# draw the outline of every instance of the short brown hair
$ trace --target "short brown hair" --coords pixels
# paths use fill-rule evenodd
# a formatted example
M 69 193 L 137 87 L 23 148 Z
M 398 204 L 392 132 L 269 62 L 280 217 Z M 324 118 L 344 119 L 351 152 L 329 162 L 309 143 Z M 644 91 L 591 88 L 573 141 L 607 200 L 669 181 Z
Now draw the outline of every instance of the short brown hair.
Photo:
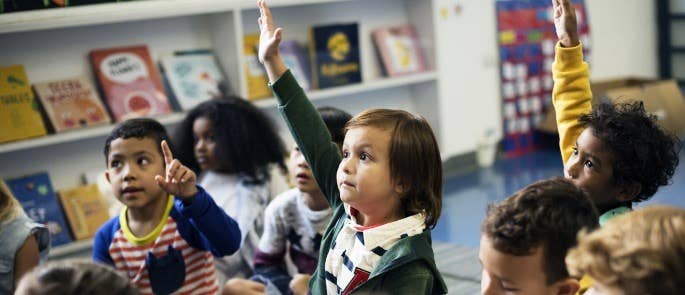
M 570 250 L 566 260 L 570 272 L 575 275 L 587 274 L 600 283 L 622 289 L 628 294 L 680 294 L 685 288 L 685 209 L 663 206 L 653 206 L 615 217 L 600 229 L 591 233 L 580 233 L 578 247 Z
M 18 286 L 16 294 L 27 295 L 64 295 L 87 294 L 135 295 L 140 294 L 139 290 L 133 285 L 129 279 L 116 272 L 113 268 L 100 264 L 84 260 L 62 260 L 64 261 L 51 262 L 37 267 L 23 277 Z
M 411 215 L 419 213 L 425 214 L 427 227 L 433 228 L 437 222 L 441 213 L 443 180 L 442 171 L 442 163 L 438 145 L 433 132 L 429 124 L 423 117 L 414 115 L 406 111 L 385 109 L 370 109 L 362 112 L 351 119 L 346 126 L 346 131 L 359 127 L 374 127 L 392 131 L 389 147 L 389 164 L 391 179 L 404 187 L 404 192 L 400 198 L 406 215 Z
M 567 180 L 560 178 L 539 181 L 525 187 L 498 204 L 489 206 L 486 217 L 481 228 L 483 234 L 490 238 L 495 249 L 501 252 L 517 256 L 531 255 L 539 246 L 543 251 L 544 270 L 546 275 L 546 283 L 550 284 L 569 276 L 564 260 L 568 249 L 576 244 L 576 237 L 581 228 L 592 229 L 597 227 L 599 214 L 587 194 Z

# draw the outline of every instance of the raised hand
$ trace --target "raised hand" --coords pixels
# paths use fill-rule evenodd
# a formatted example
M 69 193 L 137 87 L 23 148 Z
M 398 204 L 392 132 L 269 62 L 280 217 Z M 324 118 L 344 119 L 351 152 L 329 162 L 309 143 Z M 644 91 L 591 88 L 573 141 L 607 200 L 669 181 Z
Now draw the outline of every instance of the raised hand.
M 166 141 L 162 141 L 161 146 L 165 163 L 165 176 L 157 175 L 155 177 L 157 184 L 166 192 L 182 199 L 186 199 L 191 198 L 196 195 L 198 191 L 195 185 L 196 181 L 196 174 L 187 167 L 183 165 L 176 159 L 174 159 L 171 151 Z
M 576 46 L 580 43 L 578 34 L 577 21 L 575 13 L 575 9 L 570 0 L 552 0 L 553 5 L 555 29 L 562 47 L 572 47 Z
M 288 70 L 279 54 L 278 46 L 282 38 L 282 28 L 275 28 L 271 12 L 265 1 L 266 0 L 258 0 L 257 4 L 260 14 L 258 21 L 260 30 L 260 40 L 258 52 L 259 61 L 265 66 L 270 82 L 273 82 Z
M 278 46 L 280 43 L 282 36 L 282 28 L 275 28 L 271 12 L 265 1 L 266 0 L 259 0 L 257 5 L 258 5 L 260 16 L 258 20 L 260 31 L 260 40 L 258 52 L 258 56 L 261 63 L 266 61 L 270 61 L 275 57 L 279 56 Z

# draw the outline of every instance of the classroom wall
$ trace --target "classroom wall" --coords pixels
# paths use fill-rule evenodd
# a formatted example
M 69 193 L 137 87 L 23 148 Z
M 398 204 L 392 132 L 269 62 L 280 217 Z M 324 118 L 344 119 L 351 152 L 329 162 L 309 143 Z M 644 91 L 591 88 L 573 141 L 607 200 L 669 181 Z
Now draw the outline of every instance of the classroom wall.
M 473 0 L 434 0 L 437 26 L 436 38 L 438 46 L 438 68 L 441 83 L 440 90 L 448 94 L 441 98 L 441 108 L 450 110 L 454 115 L 441 117 L 441 133 L 443 156 L 453 156 L 472 151 L 479 140 L 487 130 L 495 128 L 501 138 L 501 104 L 496 33 L 495 1 Z M 591 79 L 596 80 L 630 76 L 653 78 L 658 77 L 657 42 L 657 29 L 655 1 L 643 0 L 585 0 L 590 20 L 591 40 Z M 455 12 L 458 5 L 460 13 Z

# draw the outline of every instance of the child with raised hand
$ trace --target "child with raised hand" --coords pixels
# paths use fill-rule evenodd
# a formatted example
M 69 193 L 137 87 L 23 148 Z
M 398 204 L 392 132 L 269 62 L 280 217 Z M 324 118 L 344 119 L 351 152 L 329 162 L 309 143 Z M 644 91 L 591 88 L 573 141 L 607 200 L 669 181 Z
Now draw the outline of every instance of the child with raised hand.
M 604 103 L 593 107 L 591 103 L 592 95 L 590 88 L 588 66 L 583 60 L 582 45 L 579 41 L 575 12 L 570 0 L 552 0 L 553 4 L 555 26 L 559 41 L 553 66 L 554 87 L 553 92 L 553 102 L 556 113 L 565 176 L 578 186 L 586 190 L 600 212 L 600 224 L 605 223 L 613 216 L 629 211 L 633 204 L 646 200 L 655 194 L 659 187 L 668 184 L 678 164 L 679 145 L 677 139 L 658 126 L 655 117 L 647 114 L 641 102 L 625 103 L 615 105 Z
M 316 294 L 384 293 L 389 294 L 440 294 L 448 292 L 435 264 L 429 230 L 435 226 L 441 211 L 442 183 L 442 169 L 439 150 L 431 128 L 425 119 L 403 111 L 382 109 L 367 110 L 354 117 L 348 122 L 341 156 L 322 119 L 281 59 L 278 50 L 282 29 L 276 29 L 269 9 L 264 1 L 259 1 L 261 37 L 260 35 L 259 58 L 266 68 L 271 86 L 276 95 L 281 112 L 325 197 L 333 210 L 333 217 L 323 236 L 317 268 L 309 283 L 309 292 Z
M 623 294 L 627 295 L 650 294 L 682 294 L 685 289 L 685 209 L 662 206 L 653 206 L 624 214 L 613 219 L 600 229 L 580 235 L 577 247 L 570 250 L 566 260 L 570 272 L 575 275 L 587 274 L 596 281 L 585 294 Z
M 27 217 L 19 202 L 17 201 L 4 181 L 0 179 L 0 246 L 0 288 L 0 294 L 11 294 L 24 274 L 28 273 L 33 268 L 38 265 L 40 261 L 45 259 L 49 251 L 50 241 L 50 235 L 47 228 L 43 225 L 37 223 Z
M 199 176 L 199 183 L 213 198 L 217 205 L 238 222 L 242 234 L 240 249 L 234 254 L 215 261 L 220 286 L 229 278 L 249 278 L 253 273 L 253 256 L 263 229 L 264 211 L 271 198 L 279 193 L 272 191 L 272 180 L 278 181 L 278 177 L 271 178 L 269 167 L 276 165 L 285 170 L 284 160 L 286 153 L 284 145 L 273 124 L 261 110 L 249 102 L 234 96 L 227 96 L 205 102 L 192 109 L 178 127 L 174 142 L 178 150 L 178 158 Z
M 569 181 L 561 178 L 546 179 L 527 186 L 507 198 L 503 201 L 488 208 L 486 217 L 482 224 L 479 258 L 482 265 L 481 292 L 486 294 L 569 295 L 575 294 L 580 286 L 577 278 L 569 276 L 564 260 L 568 250 L 576 244 L 578 234 L 582 229 L 591 230 L 597 227 L 597 212 L 592 202 L 584 192 Z
M 295 188 L 281 194 L 268 205 L 265 215 L 265 229 L 255 256 L 255 276 L 251 277 L 252 282 L 241 279 L 231 279 L 224 287 L 223 294 L 273 294 L 272 290 L 277 289 L 280 294 L 298 293 L 298 290 L 306 290 L 306 283 L 316 267 L 322 236 L 332 214 L 332 210 L 313 177 L 312 172 L 304 157 L 297 146 L 292 147 L 288 164 L 289 173 Z M 318 110 L 329 131 L 332 136 L 331 140 L 341 147 L 343 143 L 345 125 L 352 116 L 344 111 L 331 107 L 323 107 Z M 298 272 L 292 277 L 286 268 L 285 258 L 287 252 Z
M 107 163 L 106 177 L 117 199 L 125 205 L 120 215 L 105 223 L 97 232 L 94 241 L 93 260 L 112 266 L 125 274 L 140 290 L 142 294 L 168 294 L 174 292 L 192 292 L 196 294 L 216 294 L 219 289 L 215 276 L 213 255 L 219 257 L 234 253 L 240 245 L 240 231 L 236 222 L 217 206 L 205 190 L 196 184 L 196 174 L 174 157 L 167 142 L 168 138 L 165 128 L 159 123 L 151 119 L 131 119 L 117 125 L 106 140 L 104 150 Z
M 140 294 L 139 290 L 130 280 L 111 268 L 104 265 L 87 261 L 71 260 L 63 260 L 65 261 L 50 262 L 35 268 L 22 279 L 19 284 L 15 295 L 71 295 L 94 294 L 123 295 L 136 295 Z

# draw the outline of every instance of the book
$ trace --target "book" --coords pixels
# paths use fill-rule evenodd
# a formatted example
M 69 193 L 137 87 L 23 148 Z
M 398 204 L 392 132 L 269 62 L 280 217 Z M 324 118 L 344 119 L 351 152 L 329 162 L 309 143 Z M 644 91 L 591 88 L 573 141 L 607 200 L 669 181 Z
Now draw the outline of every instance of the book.
M 409 25 L 403 25 L 401 26 L 387 27 L 374 30 L 372 33 L 374 44 L 383 66 L 383 71 L 387 76 L 392 77 L 426 71 L 426 65 L 421 47 L 413 27 Z
M 106 222 L 110 217 L 107 204 L 100 192 L 96 184 L 94 184 L 57 191 L 57 194 L 69 224 L 73 239 L 78 240 L 92 238 L 100 226 Z
M 305 90 L 310 90 L 311 72 L 311 68 L 309 65 L 308 58 L 305 51 L 296 40 L 285 40 L 280 43 L 279 48 L 280 55 L 284 62 L 298 82 L 301 87 Z
M 314 88 L 320 89 L 344 85 L 361 82 L 361 70 L 359 40 L 359 30 L 357 22 L 348 24 L 339 24 L 315 26 L 310 29 L 311 38 L 310 45 L 312 72 L 313 73 L 312 80 Z
M 111 120 L 99 96 L 90 81 L 84 76 L 39 83 L 34 84 L 35 91 L 45 111 L 46 115 L 56 132 L 60 132 L 87 127 L 100 125 L 110 123 Z
M 42 172 L 31 175 L 4 180 L 15 197 L 20 203 L 29 218 L 38 223 L 45 224 L 49 230 L 51 237 L 51 246 L 56 246 L 68 243 L 72 241 L 67 230 L 66 223 L 49 177 L 46 172 Z
M 118 122 L 137 117 L 146 117 L 171 113 L 171 108 L 168 98 L 164 91 L 158 70 L 154 65 L 146 45 L 92 50 L 90 54 L 92 65 L 98 79 L 99 85 L 114 119 Z
M 259 34 L 249 34 L 244 36 L 243 41 L 243 45 L 244 49 L 243 52 L 245 60 L 244 69 L 247 85 L 247 99 L 252 100 L 268 97 L 272 95 L 268 85 L 268 79 L 265 71 L 258 59 L 257 53 L 257 48 L 259 44 Z
M 208 50 L 200 50 L 198 51 L 176 52 L 172 55 L 161 58 L 160 64 L 162 69 L 162 73 L 166 80 L 171 90 L 170 95 L 177 106 L 179 110 L 186 111 L 207 100 L 223 96 L 220 86 L 226 83 L 225 77 L 213 53 Z
M 45 135 L 47 131 L 41 116 L 38 103 L 36 100 L 25 71 L 23 65 L 15 65 L 6 67 L 0 67 L 0 143 Z

